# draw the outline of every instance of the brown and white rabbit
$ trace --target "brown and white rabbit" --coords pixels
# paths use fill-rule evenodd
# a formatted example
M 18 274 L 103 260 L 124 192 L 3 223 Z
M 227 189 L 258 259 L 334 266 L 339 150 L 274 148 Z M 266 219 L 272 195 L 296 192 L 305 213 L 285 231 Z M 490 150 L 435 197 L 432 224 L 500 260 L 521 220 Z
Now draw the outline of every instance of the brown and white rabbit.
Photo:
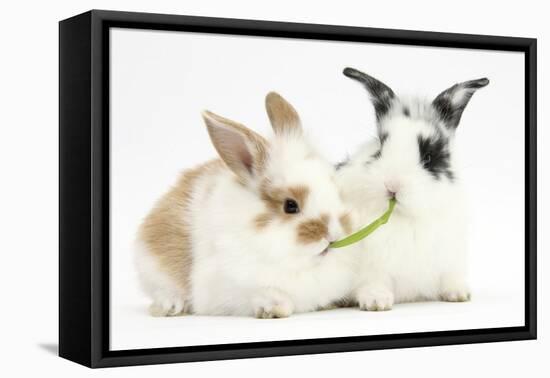
M 340 198 L 331 164 L 321 158 L 304 137 L 299 118 L 294 108 L 275 92 L 266 96 L 266 107 L 275 135 L 269 141 L 244 126 L 206 111 L 203 115 L 211 140 L 221 158 L 185 171 L 172 189 L 161 198 L 140 227 L 137 265 L 143 287 L 152 300 L 150 311 L 154 316 L 168 316 L 187 312 L 206 315 L 238 315 L 271 318 L 287 317 L 295 312 L 314 311 L 346 297 L 352 289 L 356 265 L 352 253 L 328 250 L 329 242 L 338 239 L 351 231 L 351 219 Z

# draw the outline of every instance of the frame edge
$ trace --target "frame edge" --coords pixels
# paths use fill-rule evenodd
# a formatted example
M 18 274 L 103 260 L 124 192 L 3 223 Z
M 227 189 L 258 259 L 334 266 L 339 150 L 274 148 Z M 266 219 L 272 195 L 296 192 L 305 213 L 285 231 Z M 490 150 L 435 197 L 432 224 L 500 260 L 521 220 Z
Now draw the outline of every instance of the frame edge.
M 91 252 L 90 204 L 91 196 L 90 153 L 90 127 L 92 112 L 90 107 L 91 87 L 91 12 L 87 12 L 59 22 L 59 356 L 86 366 L 91 367 L 91 346 L 93 341 L 91 329 L 91 287 L 92 273 L 90 264 Z
M 292 355 L 459 344 L 536 339 L 536 62 L 536 38 L 500 37 L 366 28 L 260 21 L 93 10 L 60 22 L 60 250 L 60 356 L 90 367 L 101 367 Z M 281 28 L 285 35 L 301 28 L 312 38 L 325 35 L 334 38 L 350 33 L 370 35 L 377 43 L 385 43 L 381 32 L 389 32 L 389 39 L 406 44 L 414 44 L 415 39 L 444 47 L 455 42 L 462 47 L 482 48 L 491 44 L 496 51 L 507 45 L 511 51 L 524 51 L 526 55 L 526 113 L 527 141 L 526 178 L 528 221 L 526 273 L 526 326 L 513 330 L 494 330 L 481 335 L 435 334 L 418 336 L 413 340 L 402 334 L 398 339 L 384 340 L 335 342 L 320 345 L 313 339 L 309 345 L 279 346 L 257 348 L 253 345 L 227 350 L 186 352 L 141 350 L 127 355 L 108 351 L 109 334 L 102 331 L 110 325 L 103 312 L 108 303 L 103 303 L 106 285 L 101 278 L 108 273 L 108 262 L 102 256 L 108 235 L 102 232 L 104 212 L 110 202 L 102 178 L 109 163 L 100 157 L 107 147 L 103 142 L 105 137 L 103 127 L 105 120 L 102 106 L 108 99 L 108 89 L 101 85 L 108 73 L 105 64 L 104 28 L 106 24 L 123 22 L 131 24 L 154 23 L 146 20 L 152 16 L 162 26 L 187 22 L 194 25 L 209 24 L 218 30 L 233 30 L 239 35 L 257 28 L 264 34 L 268 28 Z M 68 61 L 89 71 L 85 81 L 73 72 L 63 72 L 62 67 Z M 86 294 L 86 310 L 68 309 L 66 305 L 77 300 L 81 294 Z M 88 228 L 67 221 L 77 212 L 71 206 L 89 207 L 75 219 L 80 223 L 88 222 Z M 72 155 L 68 153 L 69 148 L 76 151 L 72 134 L 86 147 Z M 61 279 L 78 275 L 77 284 Z M 87 184 L 74 181 L 73 173 L 78 174 Z M 329 28 L 331 33 L 321 33 L 315 30 L 325 27 Z M 482 43 L 470 42 L 480 36 Z M 86 41 L 80 45 L 77 41 L 78 37 Z M 77 91 L 70 88 L 77 82 Z M 76 109 L 86 114 L 74 114 Z M 73 316 L 84 313 L 84 318 Z M 75 185 L 86 192 L 77 191 Z M 77 124 L 71 131 L 70 124 Z M 76 231 L 77 237 L 69 231 Z M 62 195 L 68 196 L 63 202 Z

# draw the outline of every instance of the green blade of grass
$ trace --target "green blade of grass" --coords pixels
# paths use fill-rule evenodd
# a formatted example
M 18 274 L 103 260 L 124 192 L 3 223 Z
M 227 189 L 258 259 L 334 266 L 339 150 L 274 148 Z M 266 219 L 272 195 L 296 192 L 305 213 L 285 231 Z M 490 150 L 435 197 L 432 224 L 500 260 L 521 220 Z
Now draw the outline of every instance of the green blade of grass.
M 389 200 L 389 206 L 387 210 L 384 214 L 374 221 L 368 225 L 356 232 L 350 235 L 343 239 L 330 243 L 329 248 L 339 248 L 351 245 L 363 239 L 369 235 L 382 225 L 387 223 L 392 213 L 396 203 L 395 197 Z

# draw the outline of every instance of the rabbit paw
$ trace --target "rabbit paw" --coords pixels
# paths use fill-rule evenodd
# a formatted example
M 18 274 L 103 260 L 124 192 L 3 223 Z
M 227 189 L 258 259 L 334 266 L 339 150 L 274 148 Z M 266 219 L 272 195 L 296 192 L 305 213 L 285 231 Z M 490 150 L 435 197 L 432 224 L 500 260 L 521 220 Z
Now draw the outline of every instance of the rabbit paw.
M 462 288 L 458 289 L 454 289 L 448 290 L 443 291 L 440 295 L 440 297 L 442 301 L 451 302 L 465 302 L 470 300 L 471 299 L 471 295 L 468 289 L 466 288 Z
M 360 289 L 357 296 L 357 301 L 359 305 L 360 310 L 367 311 L 384 311 L 391 310 L 394 302 L 394 296 L 391 290 L 390 290 L 384 286 L 374 285 L 368 285 Z
M 277 289 L 267 289 L 254 299 L 254 314 L 256 318 L 264 319 L 285 318 L 292 314 L 294 307 L 292 302 L 288 296 L 283 292 Z
M 149 312 L 151 316 L 156 317 L 161 317 L 176 316 L 181 315 L 185 313 L 186 307 L 186 302 L 182 299 L 165 299 L 161 301 L 154 301 L 149 307 Z
M 453 302 L 462 302 L 469 301 L 471 297 L 470 291 L 462 276 L 452 275 L 449 274 L 442 277 L 442 285 L 440 293 L 440 298 L 442 301 Z

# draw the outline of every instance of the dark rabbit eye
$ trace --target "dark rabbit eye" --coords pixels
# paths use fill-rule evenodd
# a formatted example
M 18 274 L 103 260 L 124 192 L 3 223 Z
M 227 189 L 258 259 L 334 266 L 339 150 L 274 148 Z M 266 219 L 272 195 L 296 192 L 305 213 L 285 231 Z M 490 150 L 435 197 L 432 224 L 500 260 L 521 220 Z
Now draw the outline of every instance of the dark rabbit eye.
M 423 159 L 422 162 L 424 166 L 426 166 L 430 165 L 431 161 L 432 161 L 432 157 L 431 154 L 426 154 Z
M 448 139 L 440 135 L 435 135 L 427 137 L 420 135 L 417 136 L 420 160 L 420 166 L 438 180 L 442 175 L 448 178 L 452 181 L 454 176 L 451 169 L 450 154 L 448 143 Z
M 284 209 L 285 213 L 290 214 L 294 214 L 299 213 L 300 210 L 298 205 L 296 201 L 292 199 L 286 199 L 284 203 Z

